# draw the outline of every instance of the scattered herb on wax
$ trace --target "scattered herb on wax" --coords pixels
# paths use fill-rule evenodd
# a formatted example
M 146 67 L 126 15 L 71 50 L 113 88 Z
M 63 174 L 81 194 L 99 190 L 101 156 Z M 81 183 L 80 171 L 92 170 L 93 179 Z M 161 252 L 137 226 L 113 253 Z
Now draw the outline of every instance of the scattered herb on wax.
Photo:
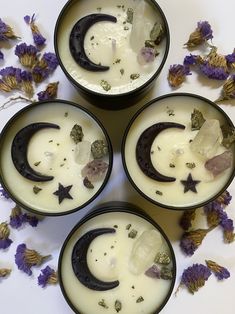
M 108 309 L 109 308 L 106 303 L 104 299 L 102 299 L 102 300 L 98 302 L 98 305 L 106 309 Z
M 140 303 L 144 301 L 144 298 L 141 296 L 137 298 L 136 303 Z
M 134 229 L 133 229 L 128 233 L 128 237 L 133 239 L 136 238 L 138 231 Z
M 134 73 L 130 75 L 130 79 L 135 80 L 139 78 L 140 76 L 140 74 L 136 73 Z
M 68 117 L 68 112 L 65 112 L 64 115 L 64 117 Z
M 126 230 L 129 230 L 131 228 L 131 224 L 129 224 L 126 226 Z
M 119 310 L 120 312 L 122 308 L 122 303 L 118 300 L 116 300 L 114 306 L 115 309 L 118 314 Z
M 168 108 L 167 112 L 168 116 L 175 116 L 174 110 L 167 107 Z
M 159 190 L 156 190 L 155 194 L 156 193 L 158 195 L 162 196 L 163 194 L 164 193 Z
M 37 194 L 43 189 L 39 187 L 35 185 L 34 184 L 33 189 L 34 194 Z
M 106 91 L 109 91 L 111 89 L 111 85 L 105 80 L 101 80 L 100 84 L 102 88 Z
M 192 169 L 196 167 L 196 164 L 193 162 L 187 162 L 186 165 L 187 168 Z
M 171 163 L 169 165 L 170 168 L 175 168 L 176 167 L 175 164 Z
M 34 163 L 34 166 L 38 166 L 41 162 L 42 161 L 38 161 Z
M 117 229 L 118 227 L 118 225 L 114 225 L 113 227 Z
M 124 69 L 123 68 L 121 69 L 120 70 L 121 75 L 124 75 Z

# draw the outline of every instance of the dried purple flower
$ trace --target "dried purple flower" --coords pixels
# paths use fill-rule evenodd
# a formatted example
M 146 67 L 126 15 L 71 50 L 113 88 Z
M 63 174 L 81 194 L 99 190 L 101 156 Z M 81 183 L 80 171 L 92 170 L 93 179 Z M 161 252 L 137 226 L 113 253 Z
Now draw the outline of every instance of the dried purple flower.
M 213 32 L 209 23 L 207 22 L 209 21 L 202 21 L 197 23 L 197 27 L 195 31 L 191 33 L 188 40 L 185 44 L 185 46 L 189 48 L 193 48 L 204 43 L 213 38 Z
M 23 223 L 23 218 L 22 220 L 23 215 L 21 209 L 17 204 L 14 208 L 13 207 L 11 212 L 10 219 L 10 223 L 9 223 L 11 227 L 17 229 L 21 227 Z
M 223 219 L 220 223 L 221 227 L 222 225 L 224 236 L 224 241 L 227 243 L 232 243 L 235 239 L 234 227 L 233 220 L 228 218 L 227 219 Z
M 19 270 L 20 270 L 24 272 L 30 276 L 32 273 L 31 267 L 33 266 L 37 266 L 41 265 L 44 261 L 50 257 L 50 255 L 44 256 L 40 255 L 37 251 L 30 249 L 29 250 L 23 242 L 22 244 L 18 245 L 17 248 L 15 256 L 15 262 Z
M 55 82 L 53 83 L 49 83 L 46 88 L 46 90 L 42 91 L 37 94 L 38 96 L 38 100 L 41 101 L 53 99 L 57 98 L 57 96 L 58 86 L 59 82 Z
M 235 97 L 235 75 L 231 75 L 226 81 L 222 87 L 221 96 L 215 101 L 218 102 L 226 100 L 234 99 Z
M 41 60 L 39 60 L 33 68 L 32 71 L 33 79 L 36 83 L 40 83 L 41 82 L 45 79 L 55 70 L 58 65 L 58 61 L 55 54 L 53 53 L 46 53 L 42 56 Z
M 232 196 L 227 190 L 221 194 L 216 200 L 218 202 L 223 206 L 229 205 L 232 199 Z
M 0 75 L 2 76 L 2 80 L 1 81 L 8 87 L 10 91 L 14 89 L 19 89 L 20 87 L 20 83 L 21 79 L 20 77 L 21 73 L 21 69 L 10 66 L 11 67 L 7 67 L 0 70 Z
M 6 277 L 11 273 L 11 269 L 3 268 L 1 268 L 0 271 L 0 278 Z
M 228 78 L 229 74 L 229 70 L 228 68 L 226 59 L 224 55 L 221 55 L 217 53 L 217 48 L 213 47 L 210 52 L 205 58 L 201 58 L 200 61 L 199 68 L 202 73 L 206 76 L 211 79 L 220 80 L 224 80 Z
M 154 61 L 155 57 L 155 49 L 150 47 L 142 47 L 138 54 L 137 58 L 138 62 L 140 65 L 144 65 L 150 63 L 152 63 Z
M 20 38 L 15 35 L 13 30 L 10 26 L 3 22 L 1 18 L 0 19 L 0 41 L 6 41 L 10 39 L 15 39 Z
M 22 220 L 24 223 L 28 223 L 29 225 L 33 227 L 37 227 L 39 221 L 37 217 L 35 216 L 30 215 L 25 213 L 24 215 L 23 213 Z
M 45 268 L 41 270 L 41 274 L 38 277 L 38 285 L 40 285 L 44 288 L 47 284 L 56 284 L 58 283 L 58 279 L 57 274 L 50 266 L 46 266 Z
M 31 68 L 37 63 L 38 59 L 38 50 L 35 46 L 31 45 L 27 45 L 26 43 L 22 43 L 18 45 L 17 45 L 15 49 L 15 55 L 18 56 L 20 62 L 23 66 Z
M 216 200 L 209 203 L 203 207 L 204 211 L 206 215 L 207 221 L 208 226 L 210 227 L 214 226 L 218 226 L 221 222 L 222 221 L 227 219 L 227 215 L 223 208 L 222 204 Z
M 233 70 L 235 69 L 235 48 L 232 54 L 229 54 L 225 56 L 228 66 Z
M 0 60 L 3 60 L 4 58 L 4 53 L 3 55 L 2 51 L 0 51 Z
M 171 87 L 179 87 L 185 80 L 187 75 L 191 75 L 191 73 L 189 67 L 184 65 L 178 64 L 173 64 L 175 65 L 171 65 L 168 74 L 168 81 Z
M 6 200 L 10 200 L 10 198 L 8 194 L 4 189 L 4 187 L 3 189 L 0 185 L 0 196 L 6 199 Z
M 226 279 L 230 277 L 230 273 L 225 267 L 218 265 L 216 262 L 209 260 L 204 261 L 206 262 L 207 266 L 215 275 L 218 279 L 219 280 L 221 280 Z
M 10 217 L 10 223 L 11 227 L 16 229 L 20 228 L 23 224 L 27 223 L 31 225 L 32 227 L 36 227 L 37 226 L 39 221 L 37 217 L 35 216 L 30 215 L 26 213 L 23 214 L 20 207 L 16 205 L 12 210 Z
M 24 18 L 24 19 L 26 23 L 30 26 L 32 32 L 34 43 L 39 47 L 43 46 L 45 44 L 46 40 L 47 39 L 43 37 L 35 23 L 36 18 L 34 13 L 31 18 L 29 15 L 26 15 Z
M 211 271 L 209 268 L 202 264 L 194 264 L 191 266 L 184 270 L 181 279 L 180 286 L 185 285 L 192 294 L 193 294 L 199 290 L 199 289 L 205 285 L 205 283 L 211 275 Z
M 0 223 L 0 249 L 5 249 L 9 247 L 11 245 L 13 241 L 10 238 L 9 240 L 10 230 L 7 223 L 5 222 L 2 223 Z
M 210 232 L 213 228 L 214 227 L 207 229 L 199 229 L 186 232 L 182 235 L 182 237 L 180 241 L 180 246 L 182 250 L 185 254 L 190 256 L 194 254 L 194 253 L 198 248 L 201 244 L 203 240 L 209 231 Z
M 58 61 L 56 55 L 54 53 L 48 52 L 50 53 L 44 53 L 43 57 L 42 55 L 42 60 L 44 60 L 45 61 L 50 72 L 52 72 L 56 69 L 58 65 Z
M 33 80 L 32 73 L 28 71 L 22 71 L 20 76 L 21 80 L 21 87 L 22 89 L 25 93 L 27 97 L 31 98 L 33 96 L 34 92 L 34 88 L 32 82 Z
M 192 228 L 192 221 L 195 219 L 196 215 L 196 209 L 192 209 L 194 210 L 185 210 L 182 215 L 179 223 L 183 230 L 188 230 L 191 226 Z
M 191 54 L 187 56 L 185 56 L 183 63 L 185 66 L 196 65 L 197 63 L 198 56 L 197 55 L 193 55 Z

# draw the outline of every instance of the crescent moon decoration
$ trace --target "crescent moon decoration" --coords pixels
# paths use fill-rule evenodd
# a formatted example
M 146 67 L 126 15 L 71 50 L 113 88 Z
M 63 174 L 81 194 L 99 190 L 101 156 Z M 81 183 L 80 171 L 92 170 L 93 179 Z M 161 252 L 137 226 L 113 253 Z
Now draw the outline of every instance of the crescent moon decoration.
M 89 246 L 94 239 L 99 236 L 104 234 L 111 233 L 116 233 L 115 229 L 111 228 L 98 228 L 87 232 L 77 241 L 73 249 L 72 256 L 72 264 L 73 270 L 76 276 L 80 282 L 88 288 L 93 290 L 100 291 L 104 291 L 112 289 L 119 285 L 119 281 L 105 282 L 102 281 L 93 276 L 88 267 L 87 262 L 87 254 Z
M 153 165 L 150 157 L 151 149 L 152 144 L 156 136 L 162 131 L 169 128 L 174 128 L 185 129 L 184 125 L 172 122 L 161 122 L 156 124 L 155 124 L 146 129 L 140 136 L 137 143 L 136 148 L 136 159 L 139 166 L 146 176 L 147 176 L 154 180 L 161 182 L 172 182 L 176 180 L 174 177 L 169 177 L 162 174 L 155 169 Z
M 93 62 L 89 59 L 85 52 L 84 45 L 84 41 L 86 33 L 91 26 L 98 22 L 103 21 L 108 21 L 116 23 L 117 21 L 116 17 L 106 14 L 90 14 L 80 19 L 73 27 L 70 35 L 69 42 L 70 51 L 73 57 L 78 64 L 83 68 L 87 70 L 96 72 L 103 71 L 107 71 L 110 67 L 100 65 Z
M 58 125 L 50 123 L 42 122 L 34 123 L 27 126 L 20 130 L 15 136 L 12 143 L 11 150 L 11 154 L 13 163 L 18 172 L 24 177 L 32 181 L 41 182 L 49 181 L 53 179 L 53 176 L 45 176 L 33 170 L 29 164 L 27 157 L 28 144 L 32 136 L 41 129 L 48 128 L 61 129 Z

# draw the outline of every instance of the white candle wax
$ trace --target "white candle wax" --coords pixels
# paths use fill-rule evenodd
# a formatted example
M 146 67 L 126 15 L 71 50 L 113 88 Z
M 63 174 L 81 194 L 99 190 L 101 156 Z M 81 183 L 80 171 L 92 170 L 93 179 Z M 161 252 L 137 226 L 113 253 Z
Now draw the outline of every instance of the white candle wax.
M 125 156 L 125 161 L 129 175 L 137 187 L 141 191 L 151 199 L 165 206 L 174 207 L 178 208 L 192 206 L 205 202 L 220 192 L 229 180 L 235 167 L 232 166 L 218 175 L 214 177 L 212 173 L 205 168 L 205 161 L 210 158 L 205 158 L 191 149 L 191 142 L 195 137 L 199 130 L 191 131 L 191 115 L 196 108 L 203 114 L 205 119 L 215 119 L 219 120 L 221 126 L 228 123 L 224 115 L 213 106 L 198 98 L 187 96 L 173 96 L 160 99 L 156 103 L 149 106 L 137 117 L 131 126 L 126 139 L 124 152 Z M 158 134 L 153 143 L 151 149 L 151 160 L 154 168 L 164 175 L 176 178 L 176 182 L 160 182 L 152 179 L 145 175 L 140 168 L 136 160 L 136 145 L 139 138 L 143 131 L 149 127 L 160 122 L 172 122 L 179 123 L 185 126 L 185 130 L 174 128 L 170 128 L 165 130 Z M 186 180 L 190 172 L 193 179 L 200 181 L 196 186 L 196 193 L 190 190 L 184 193 L 184 186 L 180 180 Z M 220 145 L 214 155 L 218 155 L 227 150 L 224 146 Z M 187 163 L 195 163 L 193 167 L 187 166 Z M 230 149 L 234 155 L 234 144 Z
M 100 313 L 116 313 L 114 305 L 116 300 L 120 301 L 122 305 L 122 309 L 119 313 L 128 314 L 134 313 L 137 314 L 143 313 L 148 314 L 155 312 L 162 304 L 166 298 L 171 288 L 172 280 L 167 280 L 147 277 L 143 271 L 137 275 L 132 273 L 129 267 L 132 249 L 135 243 L 144 231 L 155 230 L 159 232 L 151 223 L 136 215 L 123 212 L 114 212 L 99 215 L 87 221 L 77 229 L 67 243 L 63 252 L 61 263 L 61 276 L 64 290 L 68 298 L 75 308 L 81 313 L 87 314 Z M 82 285 L 73 272 L 71 261 L 71 257 L 74 246 L 77 241 L 82 235 L 91 230 L 98 228 L 113 228 L 114 225 L 116 232 L 113 234 L 102 235 L 93 240 L 89 248 L 87 256 L 87 260 L 90 271 L 96 277 L 104 281 L 108 281 L 119 280 L 119 286 L 113 289 L 105 291 L 97 291 L 89 289 Z M 171 257 L 168 245 L 165 239 L 161 235 L 162 241 L 162 245 L 156 250 L 166 253 Z M 137 232 L 137 236 L 133 239 L 127 236 L 133 227 Z M 103 299 L 108 308 L 104 308 L 98 304 Z M 141 295 L 143 299 L 141 303 L 136 302 Z M 131 224 L 130 230 L 126 230 L 127 224 Z M 172 261 L 167 267 L 172 269 Z
M 91 153 L 87 160 L 85 160 L 81 163 L 77 163 L 77 145 L 69 135 L 74 125 L 77 124 L 81 126 L 84 134 L 82 142 L 89 142 L 90 144 L 96 140 L 103 140 L 107 143 L 105 134 L 97 122 L 84 111 L 75 106 L 60 102 L 54 102 L 32 106 L 24 113 L 17 117 L 14 121 L 8 128 L 3 140 L 2 148 L 1 152 L 0 165 L 5 184 L 10 193 L 22 204 L 31 209 L 44 213 L 54 214 L 66 212 L 81 206 L 92 198 L 99 190 L 104 182 L 104 178 L 93 183 L 94 189 L 89 189 L 84 186 L 81 171 L 87 163 L 94 159 Z M 47 128 L 39 131 L 33 135 L 28 145 L 27 158 L 31 167 L 40 174 L 54 176 L 53 180 L 45 182 L 37 182 L 24 178 L 16 169 L 13 163 L 11 155 L 11 148 L 13 139 L 19 130 L 32 123 L 38 122 L 47 122 L 57 124 L 61 129 L 55 129 Z M 73 199 L 65 198 L 59 205 L 58 196 L 53 194 L 58 188 L 59 182 L 65 187 L 72 185 L 69 193 Z M 34 185 L 41 189 L 39 193 L 35 194 L 33 190 Z M 109 154 L 102 159 L 109 164 Z
M 61 61 L 69 75 L 78 83 L 89 90 L 104 94 L 119 94 L 131 91 L 145 84 L 154 74 L 162 63 L 166 49 L 166 39 L 163 39 L 160 45 L 156 46 L 158 53 L 153 62 L 143 65 L 139 63 L 137 57 L 140 50 L 145 44 L 145 40 L 150 39 L 150 32 L 156 22 L 160 22 L 164 26 L 161 16 L 157 9 L 147 1 L 127 0 L 123 4 L 116 0 L 104 1 L 101 0 L 97 1 L 78 0 L 67 10 L 60 22 L 57 38 L 58 51 Z M 69 45 L 69 39 L 71 31 L 76 22 L 83 17 L 95 13 L 102 13 L 111 15 L 117 18 L 117 23 L 103 21 L 95 24 L 89 29 L 86 35 L 84 45 L 85 51 L 90 60 L 98 64 L 109 66 L 109 70 L 102 72 L 94 72 L 86 70 L 77 64 L 70 52 Z M 134 17 L 133 24 L 126 23 L 128 7 L 134 10 Z M 140 3 L 144 5 L 144 10 L 140 17 L 138 15 L 135 22 L 135 13 L 137 16 L 137 8 Z M 102 80 L 107 82 L 112 87 L 106 91 L 101 85 Z M 134 79 L 129 78 L 133 74 L 138 74 L 140 78 Z M 136 31 L 132 30 L 134 23 Z

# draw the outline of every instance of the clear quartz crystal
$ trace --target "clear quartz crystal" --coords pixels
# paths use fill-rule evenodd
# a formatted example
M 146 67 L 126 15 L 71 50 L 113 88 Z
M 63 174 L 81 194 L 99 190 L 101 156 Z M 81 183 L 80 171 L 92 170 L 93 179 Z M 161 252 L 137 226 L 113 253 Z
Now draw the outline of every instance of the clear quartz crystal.
M 205 158 L 210 158 L 214 156 L 222 142 L 223 138 L 223 137 L 219 121 L 215 119 L 209 119 L 204 122 L 204 123 L 193 140 L 190 146 L 192 151 L 199 154 Z
M 146 39 L 150 37 L 148 33 L 146 33 L 145 21 L 144 14 L 146 9 L 146 5 L 145 1 L 139 0 L 135 3 L 137 3 L 136 7 L 134 8 L 133 21 L 132 28 L 130 36 L 130 45 L 133 50 L 138 53 L 140 50 L 144 45 Z
M 91 153 L 91 142 L 87 141 L 84 140 L 76 144 L 75 151 L 74 150 L 75 158 L 76 163 L 81 164 L 87 164 L 89 162 Z
M 134 274 L 139 274 L 147 270 L 151 265 L 154 261 L 155 257 L 157 253 L 160 249 L 162 245 L 162 238 L 161 234 L 157 231 L 153 229 L 151 230 L 147 230 L 143 232 L 135 242 L 134 242 L 129 261 L 129 270 Z

